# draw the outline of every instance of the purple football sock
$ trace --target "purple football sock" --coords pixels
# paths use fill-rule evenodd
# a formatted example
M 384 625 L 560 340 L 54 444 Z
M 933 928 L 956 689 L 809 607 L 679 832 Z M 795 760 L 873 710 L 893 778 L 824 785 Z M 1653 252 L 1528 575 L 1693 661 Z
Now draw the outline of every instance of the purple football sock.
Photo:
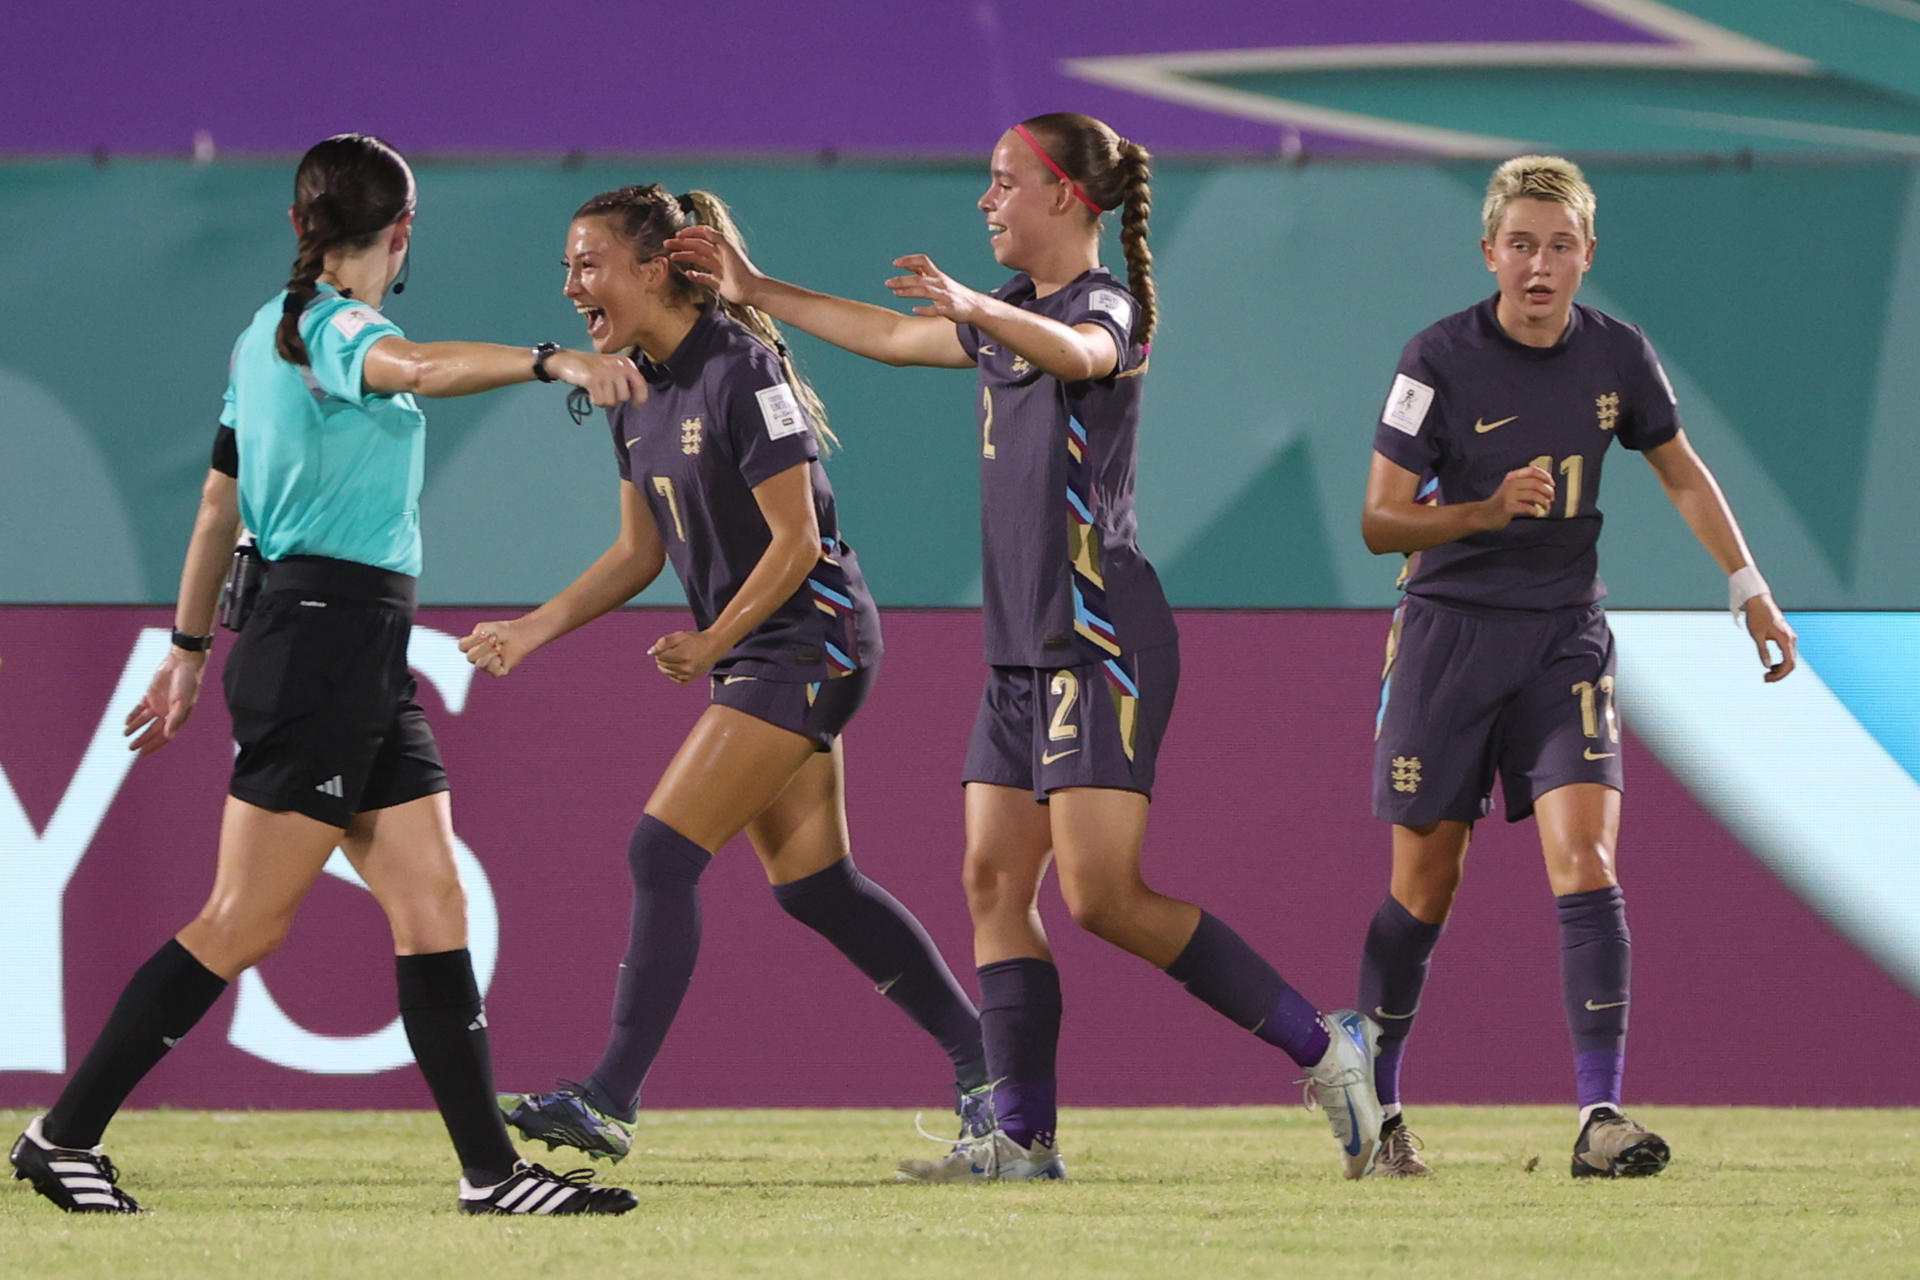
M 1563 994 L 1573 1043 L 1579 1104 L 1582 1108 L 1601 1103 L 1618 1104 L 1621 1096 L 1629 1006 L 1631 941 L 1625 918 L 1623 894 L 1618 886 L 1556 897 L 1562 943 Z
M 790 883 L 773 885 L 773 898 L 785 912 L 834 945 L 888 999 L 894 1002 L 920 1029 L 941 1043 L 962 1089 L 974 1089 L 986 1083 L 978 1013 L 918 920 L 891 894 L 861 874 L 849 857 Z
M 659 820 L 643 815 L 629 843 L 629 865 L 634 887 L 628 951 L 620 966 L 613 1009 L 613 1028 L 602 1058 L 586 1082 L 629 1114 L 637 1106 L 641 1087 L 688 988 L 698 953 L 701 933 L 698 882 L 713 855 Z
M 1330 1043 L 1318 1010 L 1280 977 L 1271 965 L 1227 925 L 1203 910 L 1193 936 L 1165 971 L 1201 1001 L 1266 1042 L 1280 1047 L 1300 1066 L 1309 1068 L 1321 1061 Z
M 1031 1148 L 1037 1141 L 1053 1146 L 1057 1121 L 1056 1053 L 1063 1009 L 1057 969 L 1051 962 L 1033 958 L 1018 958 L 981 965 L 977 971 L 981 990 L 980 1022 L 989 1072 L 994 1081 L 993 1099 L 1000 1126 L 1020 1146 Z
M 1359 983 L 1359 1011 L 1375 1020 L 1382 1029 L 1375 1069 L 1376 1089 L 1383 1105 L 1399 1104 L 1400 1071 L 1406 1043 L 1429 970 L 1429 959 L 1444 926 L 1421 921 L 1389 894 L 1375 914 L 1365 940 Z

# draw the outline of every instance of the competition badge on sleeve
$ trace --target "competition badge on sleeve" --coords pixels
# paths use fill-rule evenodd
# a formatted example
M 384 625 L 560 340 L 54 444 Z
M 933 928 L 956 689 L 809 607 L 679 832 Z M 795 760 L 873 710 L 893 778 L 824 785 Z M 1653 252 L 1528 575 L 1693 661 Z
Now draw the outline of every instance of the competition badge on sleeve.
M 1397 374 L 1382 414 L 1383 423 L 1410 436 L 1417 435 L 1430 408 L 1434 395 L 1434 388 L 1404 374 Z

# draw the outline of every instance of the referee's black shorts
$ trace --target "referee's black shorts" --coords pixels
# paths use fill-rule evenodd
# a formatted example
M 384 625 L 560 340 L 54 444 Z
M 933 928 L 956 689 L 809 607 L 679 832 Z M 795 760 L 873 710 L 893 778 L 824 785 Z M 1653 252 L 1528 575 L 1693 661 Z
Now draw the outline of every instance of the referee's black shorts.
M 343 829 L 361 812 L 386 808 L 449 789 L 448 779 L 406 663 L 415 604 L 414 578 L 354 562 L 296 555 L 269 564 L 258 601 L 225 665 L 223 682 L 238 749 L 229 790 L 233 797 L 271 811 L 294 811 Z

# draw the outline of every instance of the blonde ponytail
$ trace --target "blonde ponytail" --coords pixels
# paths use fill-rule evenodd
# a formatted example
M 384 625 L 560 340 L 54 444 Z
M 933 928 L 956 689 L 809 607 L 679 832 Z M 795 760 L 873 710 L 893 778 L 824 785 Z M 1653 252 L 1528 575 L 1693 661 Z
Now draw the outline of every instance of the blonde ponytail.
M 797 399 L 807 415 L 824 455 L 839 444 L 829 425 L 824 402 L 797 368 L 778 325 L 770 316 L 756 308 L 731 301 L 707 291 L 726 314 L 776 354 Z M 745 256 L 747 247 L 728 206 L 711 191 L 694 189 L 677 198 L 676 204 L 689 223 L 711 227 Z

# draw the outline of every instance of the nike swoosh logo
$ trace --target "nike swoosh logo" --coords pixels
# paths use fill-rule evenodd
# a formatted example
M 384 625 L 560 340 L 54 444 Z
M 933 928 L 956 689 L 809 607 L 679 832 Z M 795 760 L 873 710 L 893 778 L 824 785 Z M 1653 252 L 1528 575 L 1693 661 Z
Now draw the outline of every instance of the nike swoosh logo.
M 1042 765 L 1050 764 L 1078 752 L 1080 748 L 1073 748 L 1057 753 L 1043 753 L 1041 760 Z
M 1396 1014 L 1387 1012 L 1383 1007 L 1376 1005 L 1374 1012 L 1375 1016 L 1382 1019 L 1405 1020 L 1413 1018 L 1417 1012 L 1417 1008 L 1406 1014 Z
M 1351 1092 L 1347 1091 L 1343 1094 L 1349 1113 L 1349 1124 L 1350 1140 L 1342 1146 L 1347 1156 L 1357 1156 L 1363 1148 L 1366 1138 L 1359 1129 L 1357 1113 L 1353 1103 Z M 1343 1021 L 1341 1030 L 1355 1043 L 1364 1059 L 1370 1059 L 1365 1036 L 1357 1027 Z
M 981 345 L 978 349 L 980 355 L 991 355 L 999 353 L 996 345 L 989 343 Z
M 1595 761 L 1613 757 L 1619 753 L 1613 752 L 1596 753 L 1590 747 L 1583 751 L 1584 758 L 1589 761 Z
M 1589 997 L 1585 1002 L 1585 1008 L 1590 1011 L 1602 1011 L 1608 1009 L 1626 1006 L 1629 1002 L 1625 1000 L 1597 1004 Z
M 642 438 L 638 437 L 626 440 L 626 446 L 630 449 L 634 447 L 641 442 Z
M 1474 427 L 1475 432 L 1485 434 L 1517 419 L 1517 414 L 1491 423 L 1482 421 L 1477 418 Z

